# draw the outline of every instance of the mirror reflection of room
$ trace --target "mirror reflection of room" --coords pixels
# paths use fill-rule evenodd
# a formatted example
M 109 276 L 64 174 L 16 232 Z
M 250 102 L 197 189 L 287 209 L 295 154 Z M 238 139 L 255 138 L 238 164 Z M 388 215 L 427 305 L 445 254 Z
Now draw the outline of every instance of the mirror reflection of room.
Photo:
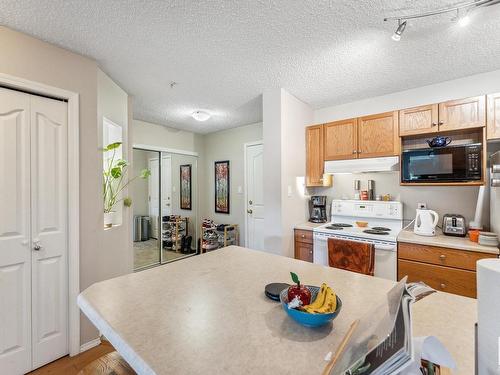
M 159 226 L 159 188 L 160 184 L 159 175 L 159 152 L 139 149 L 133 149 L 133 169 L 135 173 L 144 169 L 149 169 L 151 173 L 147 179 L 140 179 L 136 180 L 131 189 L 133 216 L 133 235 L 134 257 L 134 269 L 139 269 L 152 266 L 160 263 Z
M 197 195 L 197 156 L 133 148 L 133 163 L 134 171 L 139 171 L 146 168 L 152 172 L 148 179 L 137 182 L 132 189 L 133 208 L 134 260 L 134 269 L 138 270 L 183 258 L 195 254 L 197 250 L 197 212 L 198 208 Z

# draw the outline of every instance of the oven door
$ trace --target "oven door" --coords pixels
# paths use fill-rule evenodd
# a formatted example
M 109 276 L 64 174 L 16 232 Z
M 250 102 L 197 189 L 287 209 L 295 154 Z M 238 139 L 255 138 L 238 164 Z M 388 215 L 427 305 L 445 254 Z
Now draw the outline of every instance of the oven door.
M 481 157 L 480 146 L 473 147 L 462 145 L 460 146 L 454 146 L 430 149 L 408 150 L 403 152 L 402 161 L 402 182 L 463 182 L 481 179 L 481 168 L 475 168 L 481 166 Z

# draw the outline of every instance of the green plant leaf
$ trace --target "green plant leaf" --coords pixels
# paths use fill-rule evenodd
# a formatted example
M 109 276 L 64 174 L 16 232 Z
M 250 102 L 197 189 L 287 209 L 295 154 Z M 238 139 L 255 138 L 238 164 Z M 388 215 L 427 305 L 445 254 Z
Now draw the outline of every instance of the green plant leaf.
M 124 167 L 129 165 L 129 164 L 126 160 L 122 159 L 119 159 L 118 161 L 117 159 L 116 166 Z
M 116 179 L 120 177 L 121 177 L 122 173 L 122 168 L 120 167 L 113 167 L 110 172 L 112 177 Z
M 151 175 L 151 171 L 148 169 L 143 169 L 140 174 L 140 178 L 144 179 L 149 177 Z
M 292 280 L 294 283 L 299 284 L 300 282 L 299 278 L 298 278 L 297 274 L 293 273 L 295 272 L 290 272 Z
M 105 152 L 116 149 L 122 145 L 122 142 L 113 142 L 115 143 L 108 144 L 104 149 Z
M 124 205 L 124 206 L 129 207 L 132 205 L 132 199 L 130 197 L 126 197 L 126 199 L 125 197 L 123 201 Z

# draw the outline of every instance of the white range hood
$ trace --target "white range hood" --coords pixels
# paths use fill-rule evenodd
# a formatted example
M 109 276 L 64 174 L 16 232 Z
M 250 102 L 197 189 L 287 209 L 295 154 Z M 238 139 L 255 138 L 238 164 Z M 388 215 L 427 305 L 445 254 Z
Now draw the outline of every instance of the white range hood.
M 330 161 L 326 161 L 324 167 L 324 173 L 329 174 L 355 173 L 370 172 L 386 172 L 399 170 L 399 157 L 396 156 L 392 157 L 384 157 L 346 160 Z

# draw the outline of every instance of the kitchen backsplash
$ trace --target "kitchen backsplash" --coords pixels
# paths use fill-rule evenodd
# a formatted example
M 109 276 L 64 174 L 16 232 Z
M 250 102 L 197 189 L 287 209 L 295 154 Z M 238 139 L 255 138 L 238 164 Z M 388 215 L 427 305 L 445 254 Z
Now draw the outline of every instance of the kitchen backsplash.
M 342 174 L 333 176 L 333 186 L 329 188 L 308 188 L 309 195 L 327 195 L 329 204 L 332 199 L 354 199 L 354 180 L 359 179 L 361 182 L 361 190 L 367 190 L 368 180 L 375 180 L 375 195 L 391 194 L 392 200 L 402 201 L 403 205 L 404 219 L 409 221 L 414 219 L 417 206 L 417 203 L 426 203 L 428 208 L 438 212 L 440 219 L 440 223 L 444 214 L 448 213 L 461 214 L 466 218 L 467 223 L 474 217 L 479 187 L 457 186 L 399 186 L 399 172 L 382 172 L 378 173 Z M 489 197 L 487 193 L 484 204 L 483 215 L 483 226 L 489 227 Z

